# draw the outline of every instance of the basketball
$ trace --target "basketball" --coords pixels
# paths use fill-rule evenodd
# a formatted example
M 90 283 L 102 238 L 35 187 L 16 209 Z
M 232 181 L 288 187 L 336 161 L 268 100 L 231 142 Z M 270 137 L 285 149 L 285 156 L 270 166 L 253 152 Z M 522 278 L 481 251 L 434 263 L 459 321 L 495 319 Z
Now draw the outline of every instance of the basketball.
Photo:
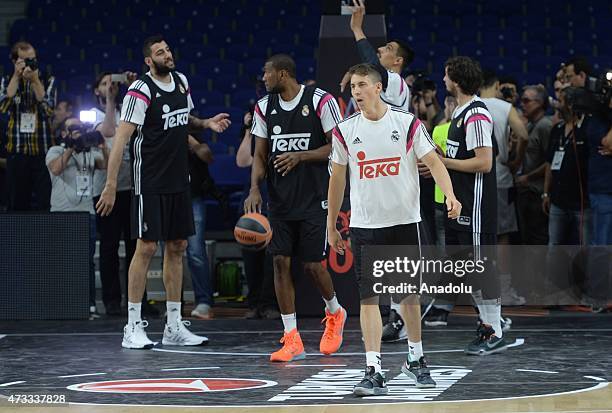
M 258 213 L 249 213 L 242 216 L 238 221 L 234 229 L 234 234 L 236 241 L 244 247 L 249 249 L 258 250 L 265 248 L 272 238 L 272 232 L 269 221 L 265 216 Z

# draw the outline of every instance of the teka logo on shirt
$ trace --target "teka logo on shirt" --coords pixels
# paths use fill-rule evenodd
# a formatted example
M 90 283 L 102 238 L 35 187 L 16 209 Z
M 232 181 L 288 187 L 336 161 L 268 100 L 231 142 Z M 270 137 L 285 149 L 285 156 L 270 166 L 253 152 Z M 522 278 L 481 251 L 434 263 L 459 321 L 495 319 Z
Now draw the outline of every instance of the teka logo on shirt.
M 296 133 L 292 134 L 271 135 L 272 143 L 272 152 L 277 152 L 306 151 L 309 147 L 311 133 Z
M 360 175 L 360 179 L 373 179 L 384 176 L 397 176 L 399 173 L 401 157 L 386 158 L 366 160 L 366 153 L 360 150 L 357 154 Z
M 188 125 L 189 119 L 189 109 L 187 108 L 180 109 L 170 112 L 170 107 L 167 105 L 163 105 L 162 109 L 164 113 L 161 118 L 164 120 L 164 131 L 175 127 Z

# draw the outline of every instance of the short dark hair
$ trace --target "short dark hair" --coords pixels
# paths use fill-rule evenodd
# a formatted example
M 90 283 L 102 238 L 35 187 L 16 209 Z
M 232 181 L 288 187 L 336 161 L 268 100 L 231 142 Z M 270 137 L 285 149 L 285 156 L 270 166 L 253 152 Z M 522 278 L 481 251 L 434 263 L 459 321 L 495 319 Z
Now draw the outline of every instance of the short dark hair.
M 98 87 L 100 83 L 103 79 L 105 76 L 112 75 L 112 73 L 107 71 L 103 71 L 105 72 L 101 72 L 96 78 L 93 87 L 94 91 Z
M 588 77 L 592 71 L 591 65 L 585 57 L 574 57 L 566 62 L 565 66 L 573 65 L 575 74 L 580 74 L 578 73 L 584 72 Z
M 361 63 L 351 67 L 349 70 L 349 75 L 351 76 L 355 74 L 362 76 L 368 76 L 375 83 L 382 82 L 382 77 L 378 69 L 373 65 L 369 63 Z
M 278 71 L 285 70 L 292 78 L 296 79 L 296 66 L 295 62 L 292 57 L 286 54 L 277 54 L 268 58 L 266 62 L 271 64 L 274 69 Z
M 519 87 L 518 82 L 513 76 L 505 75 L 506 76 L 501 76 L 497 79 L 499 79 L 500 84 L 504 84 L 508 83 L 509 84 L 513 84 L 516 88 L 518 92 Z
M 26 41 L 18 41 L 12 46 L 10 54 L 12 60 L 15 61 L 19 58 L 18 52 L 21 51 L 25 51 L 30 49 L 34 49 L 33 45 Z
M 478 62 L 466 56 L 456 56 L 448 59 L 445 64 L 450 80 L 457 83 L 463 93 L 469 95 L 474 95 L 480 89 L 483 80 L 482 75 L 482 71 Z
M 493 86 L 499 80 L 495 71 L 490 69 L 484 69 L 482 72 L 483 78 L 483 82 L 482 87 L 485 88 L 489 88 Z
M 142 50 L 144 57 L 150 57 L 151 55 L 151 46 L 154 44 L 159 43 L 166 40 L 164 38 L 161 34 L 156 34 L 145 39 L 143 43 L 143 47 Z
M 389 42 L 394 42 L 398 44 L 397 55 L 403 58 L 403 64 L 401 70 L 405 70 L 410 63 L 414 60 L 415 54 L 414 50 L 405 42 L 401 40 L 397 39 L 393 39 Z

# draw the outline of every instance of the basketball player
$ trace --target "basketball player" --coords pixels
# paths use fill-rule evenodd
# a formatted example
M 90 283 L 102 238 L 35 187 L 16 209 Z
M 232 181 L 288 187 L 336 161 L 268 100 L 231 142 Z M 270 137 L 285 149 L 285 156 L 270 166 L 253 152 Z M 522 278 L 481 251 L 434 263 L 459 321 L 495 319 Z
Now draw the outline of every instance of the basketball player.
M 158 241 L 165 241 L 165 247 L 163 275 L 167 299 L 167 320 L 162 341 L 164 345 L 192 346 L 206 344 L 209 339 L 190 333 L 181 318 L 182 257 L 187 245 L 187 238 L 195 232 L 189 186 L 188 161 L 188 126 L 198 129 L 209 128 L 217 132 L 223 132 L 230 124 L 227 114 L 219 114 L 209 119 L 199 119 L 190 115 L 193 105 L 186 77 L 175 71 L 175 63 L 169 47 L 162 36 L 157 35 L 146 39 L 143 46 L 144 62 L 151 70 L 130 86 L 123 102 L 121 117 L 109 161 L 107 181 L 97 206 L 97 212 L 104 216 L 110 214 L 115 201 L 118 172 L 122 157 L 122 149 L 130 138 L 130 147 L 134 188 L 134 196 L 132 212 L 132 237 L 137 239 L 136 251 L 129 267 L 128 294 L 128 322 L 124 329 L 123 348 L 147 349 L 157 344 L 149 340 L 144 330 L 148 323 L 141 320 L 141 302 L 146 282 L 146 276 L 150 262 L 157 248 Z
M 291 57 L 282 54 L 273 56 L 265 63 L 263 80 L 269 94 L 256 103 L 252 134 L 257 137 L 252 168 L 250 195 L 245 201 L 245 212 L 261 212 L 262 201 L 259 186 L 263 178 L 267 177 L 269 200 L 269 216 L 273 234 L 268 250 L 273 256 L 275 289 L 284 327 L 283 347 L 271 355 L 270 361 L 286 362 L 304 358 L 305 354 L 303 344 L 297 329 L 294 286 L 291 274 L 291 257 L 296 256 L 304 263 L 304 273 L 312 277 L 325 302 L 325 331 L 320 342 L 320 351 L 325 354 L 332 354 L 340 348 L 347 313 L 338 303 L 330 275 L 320 262 L 325 258 L 326 242 L 325 222 L 327 205 L 328 169 L 328 158 L 331 148 L 331 131 L 340 120 L 338 105 L 332 95 L 313 86 L 303 86 L 297 82 L 295 64 Z
M 381 74 L 383 89 L 381 93 L 381 98 L 384 102 L 401 109 L 410 112 L 411 108 L 410 90 L 401 74 L 413 60 L 415 53 L 406 43 L 397 39 L 392 40 L 375 50 L 368 40 L 363 30 L 363 24 L 365 13 L 365 6 L 363 0 L 353 0 L 352 14 L 350 22 L 350 27 L 354 35 L 359 53 L 362 62 L 373 64 Z M 382 342 L 393 342 L 406 340 L 408 336 L 406 324 L 400 313 L 400 305 L 391 299 L 391 309 L 387 323 L 383 326 Z M 341 84 L 342 91 L 350 80 L 348 71 Z M 430 179 L 420 178 L 420 188 L 430 183 Z M 420 235 L 427 235 L 427 227 L 422 221 L 419 225 L 421 229 L 426 229 Z
M 476 94 L 483 82 L 482 72 L 478 63 L 468 57 L 458 56 L 446 61 L 444 81 L 448 92 L 457 98 L 458 106 L 453 113 L 447 141 L 446 157 L 442 160 L 449 172 L 453 185 L 463 203 L 463 211 L 458 220 L 446 220 L 446 245 L 473 246 L 473 258 L 495 258 L 495 247 L 497 239 L 497 190 L 495 160 L 497 149 L 491 114 L 484 103 Z M 485 284 L 472 295 L 479 310 L 482 322 L 478 329 L 477 339 L 468 345 L 464 352 L 473 355 L 487 355 L 507 349 L 501 326 L 501 304 L 499 279 L 494 270 L 484 276 Z
M 401 75 L 402 71 L 414 60 L 414 51 L 403 41 L 396 39 L 392 40 L 375 50 L 366 37 L 362 27 L 365 13 L 365 6 L 363 0 L 353 0 L 352 14 L 350 22 L 350 27 L 354 35 L 359 53 L 362 62 L 372 64 L 380 71 L 383 87 L 381 98 L 384 102 L 410 112 L 410 90 Z M 350 76 L 348 71 L 343 78 L 340 85 L 342 92 L 350 81 Z
M 339 123 L 333 132 L 332 171 L 329 187 L 329 209 L 327 223 L 330 246 L 340 254 L 344 254 L 345 243 L 336 228 L 336 221 L 342 202 L 346 181 L 346 171 L 348 166 L 350 178 L 350 197 L 352 208 L 350 234 L 356 275 L 361 301 L 360 318 L 366 351 L 366 369 L 364 379 L 354 387 L 354 394 L 360 396 L 387 394 L 386 379 L 381 372 L 381 348 L 382 325 L 378 295 L 374 290 L 373 276 L 364 273 L 361 260 L 362 252 L 361 247 L 371 245 L 411 245 L 420 246 L 418 223 L 421 219 L 419 211 L 419 175 L 417 167 L 417 158 L 430 168 L 433 177 L 445 194 L 449 218 L 453 219 L 459 216 L 462 207 L 455 197 L 448 173 L 435 152 L 435 146 L 421 122 L 412 114 L 384 103 L 380 98 L 383 86 L 380 72 L 372 64 L 360 64 L 351 68 L 351 92 L 361 111 Z M 407 297 L 396 298 L 403 316 L 409 323 L 409 353 L 401 371 L 414 380 L 417 388 L 435 387 L 435 381 L 431 378 L 423 352 L 421 337 L 419 296 L 414 294 Z M 394 158 L 399 159 L 394 167 L 394 173 L 385 173 L 385 162 L 395 162 Z M 364 165 L 374 165 L 369 173 L 363 173 Z

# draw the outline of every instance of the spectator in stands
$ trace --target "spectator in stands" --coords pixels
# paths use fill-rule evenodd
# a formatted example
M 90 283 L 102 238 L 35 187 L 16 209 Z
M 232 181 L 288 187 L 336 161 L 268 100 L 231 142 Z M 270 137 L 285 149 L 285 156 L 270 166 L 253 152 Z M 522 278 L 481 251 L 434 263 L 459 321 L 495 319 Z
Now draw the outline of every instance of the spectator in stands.
M 524 116 L 528 119 L 527 129 L 529 134 L 526 152 L 522 165 L 522 169 L 514 181 L 517 188 L 517 196 L 519 225 L 523 244 L 530 245 L 544 245 L 548 243 L 547 217 L 543 212 L 541 206 L 543 192 L 545 165 L 548 151 L 550 131 L 552 127 L 551 120 L 545 114 L 548 104 L 548 95 L 546 89 L 542 85 L 526 86 L 523 91 L 521 102 Z
M 208 170 L 208 166 L 213 160 L 213 155 L 208 145 L 199 141 L 194 137 L 189 135 L 190 147 L 189 164 L 191 193 L 195 230 L 195 234 L 188 238 L 188 244 L 186 252 L 191 275 L 196 307 L 191 311 L 191 316 L 202 319 L 207 319 L 211 318 L 210 310 L 213 304 L 213 293 L 208 256 L 206 248 L 205 234 L 206 222 L 206 206 L 205 199 L 210 192 L 214 184 Z
M 550 131 L 550 145 L 546 156 L 544 191 L 542 195 L 542 209 L 549 217 L 549 245 L 586 245 L 589 239 L 590 229 L 590 218 L 589 201 L 587 197 L 587 179 L 588 157 L 586 129 L 577 114 L 573 112 L 567 101 L 566 94 L 569 89 L 561 94 L 561 113 L 564 119 Z
M 30 210 L 32 193 L 36 194 L 37 209 L 42 210 L 49 210 L 51 184 L 45 162 L 45 155 L 54 142 L 51 132 L 50 120 L 53 113 L 54 79 L 43 80 L 39 71 L 35 48 L 29 43 L 21 41 L 12 46 L 11 59 L 14 66 L 14 71 L 8 83 L 3 78 L 0 87 L 0 113 L 8 113 L 9 120 L 6 135 L 6 144 L 7 160 L 6 173 L 8 211 L 23 211 Z
M 90 300 L 90 317 L 97 317 L 96 305 L 94 256 L 96 239 L 96 221 L 93 203 L 93 176 L 95 169 L 103 169 L 107 168 L 108 152 L 101 134 L 87 134 L 88 139 L 83 139 L 86 128 L 78 118 L 70 117 L 62 124 L 61 133 L 63 142 L 61 146 L 57 145 L 50 148 L 46 156 L 46 162 L 52 183 L 51 200 L 51 212 L 88 212 L 90 217 L 90 260 L 89 264 Z M 96 144 L 91 143 L 95 140 Z
M 119 252 L 120 240 L 124 239 L 125 255 L 125 282 L 127 286 L 127 273 L 129 264 L 135 251 L 136 241 L 131 239 L 130 223 L 131 193 L 132 184 L 129 145 L 124 148 L 122 163 L 119 170 L 117 194 L 114 208 L 108 216 L 97 216 L 97 228 L 100 235 L 100 248 L 99 252 L 100 276 L 102 288 L 102 297 L 107 316 L 121 316 L 121 284 L 119 274 Z M 103 72 L 96 78 L 93 89 L 97 105 L 90 110 L 95 112 L 96 118 L 93 127 L 104 136 L 107 149 L 111 150 L 116 129 L 119 122 L 120 112 L 117 97 L 120 85 L 116 82 L 111 82 L 111 72 Z M 94 172 L 93 185 L 94 204 L 97 203 L 106 182 L 106 170 L 98 169 Z M 126 73 L 126 81 L 131 83 L 137 76 L 133 73 Z M 143 311 L 149 310 L 145 299 L 143 303 Z
M 274 274 L 272 256 L 267 254 L 265 250 L 257 251 L 242 249 L 245 273 L 247 280 L 249 290 L 248 299 L 249 310 L 245 316 L 250 319 L 260 318 L 269 319 L 276 319 L 280 318 L 280 313 L 278 312 L 274 287 Z M 236 162 L 238 167 L 243 168 L 249 168 L 252 166 L 255 147 L 255 140 L 251 132 L 253 112 L 249 111 L 244 114 L 241 136 L 241 142 L 236 155 Z M 249 192 L 250 186 L 250 173 L 249 178 L 245 184 L 244 195 L 240 205 L 242 205 L 244 200 Z M 262 189 L 262 196 L 267 200 L 267 194 L 264 183 Z M 264 208 L 268 202 L 263 202 Z
M 68 100 L 59 100 L 55 106 L 52 120 L 51 121 L 51 125 L 52 135 L 54 139 L 60 138 L 61 131 L 61 127 L 64 121 L 68 118 L 72 116 L 73 112 L 73 104 Z

